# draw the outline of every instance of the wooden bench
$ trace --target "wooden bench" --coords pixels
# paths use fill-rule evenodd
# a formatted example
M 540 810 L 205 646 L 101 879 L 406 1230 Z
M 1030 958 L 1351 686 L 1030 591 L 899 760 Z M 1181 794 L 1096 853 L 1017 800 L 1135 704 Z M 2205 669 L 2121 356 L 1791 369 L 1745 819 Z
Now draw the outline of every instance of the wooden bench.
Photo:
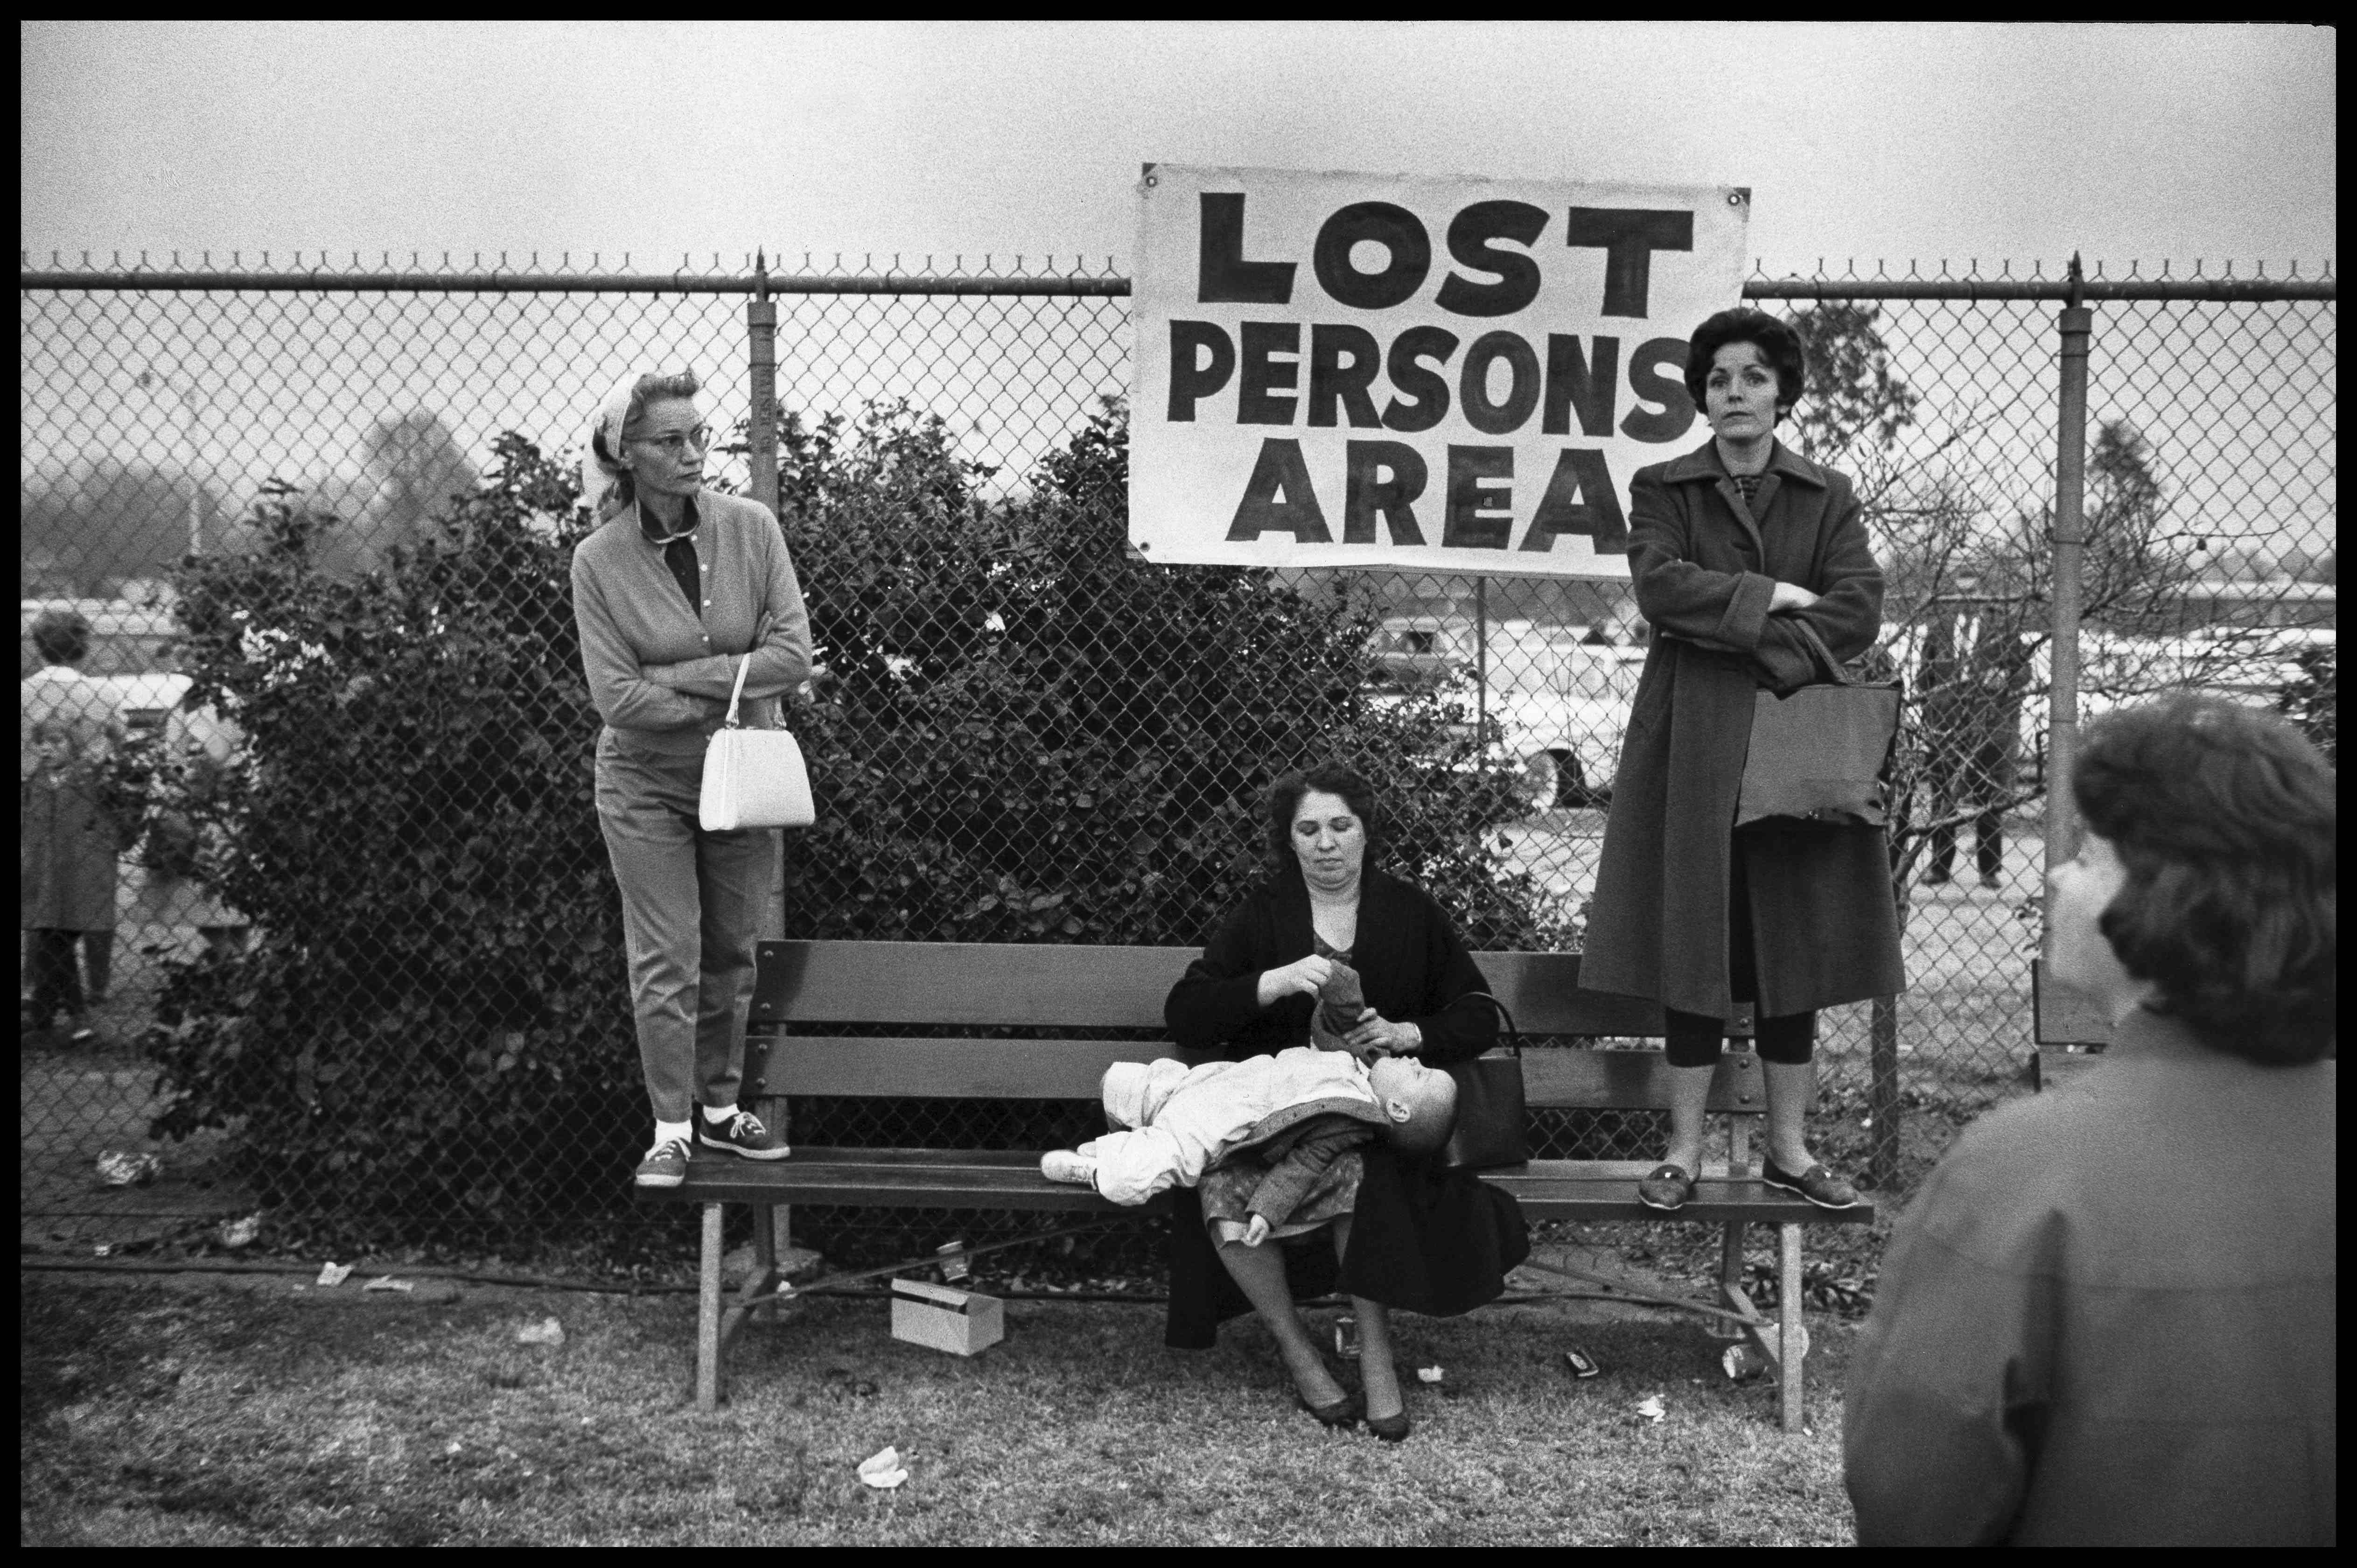
M 942 1031 L 989 1026 L 1039 1033 L 1161 1030 L 1164 998 L 1198 949 L 791 941 L 761 943 L 740 1100 L 791 1131 L 786 1102 L 797 1095 L 1093 1101 L 1107 1065 L 1174 1054 L 1165 1038 L 942 1038 Z M 779 1298 L 780 1209 L 799 1204 L 1119 1214 L 1091 1189 L 1049 1183 L 1037 1171 L 1040 1152 L 810 1147 L 796 1140 L 790 1159 L 762 1164 L 698 1150 L 682 1187 L 643 1197 L 703 1206 L 696 1402 L 710 1410 L 723 1395 L 726 1349 L 752 1310 Z M 1676 1218 L 1724 1226 L 1719 1305 L 1696 1305 L 1750 1337 L 1779 1371 L 1782 1426 L 1797 1431 L 1802 1417 L 1802 1225 L 1871 1222 L 1872 1206 L 1830 1213 L 1759 1181 L 1749 1137 L 1765 1102 L 1757 1057 L 1730 1049 L 1717 1070 L 1708 1107 L 1730 1116 L 1729 1160 L 1705 1162 L 1693 1200 Z M 1577 989 L 1577 955 L 1484 951 L 1475 958 L 1526 1036 L 1659 1037 L 1664 1025 L 1658 1006 Z M 1663 1110 L 1669 1104 L 1669 1074 L 1659 1051 L 1534 1048 L 1523 1058 L 1527 1100 L 1532 1108 Z M 1483 1173 L 1537 1220 L 1662 1220 L 1636 1199 L 1636 1183 L 1655 1161 L 1538 1161 Z M 1773 1320 L 1758 1311 L 1742 1287 L 1743 1235 L 1751 1223 L 1779 1227 L 1780 1311 Z M 754 1208 L 756 1266 L 726 1308 L 721 1276 L 723 1208 L 732 1202 Z M 907 1031 L 877 1038 L 877 1026 Z
M 2033 1085 L 2039 1091 L 2070 1081 L 2100 1061 L 2102 1053 L 2112 1038 L 2112 1022 L 2083 993 L 2054 981 L 2048 972 L 2046 961 L 2040 956 L 2033 964 L 2034 1036 Z

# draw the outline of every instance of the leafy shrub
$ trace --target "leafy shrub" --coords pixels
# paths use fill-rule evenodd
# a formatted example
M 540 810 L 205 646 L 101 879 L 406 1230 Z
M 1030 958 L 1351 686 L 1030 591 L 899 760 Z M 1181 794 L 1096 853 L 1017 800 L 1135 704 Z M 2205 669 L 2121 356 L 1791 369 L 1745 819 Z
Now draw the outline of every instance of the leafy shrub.
M 781 446 L 781 496 L 827 681 L 797 725 L 812 759 L 821 822 L 789 844 L 788 930 L 823 938 L 1193 944 L 1267 867 L 1257 807 L 1276 774 L 1335 757 L 1361 768 L 1383 790 L 1390 865 L 1434 890 L 1480 947 L 1520 947 L 1564 940 L 1568 923 L 1527 875 L 1504 872 L 1482 848 L 1486 832 L 1522 813 L 1518 770 L 1482 757 L 1458 701 L 1441 693 L 1383 697 L 1365 679 L 1378 608 L 1362 592 L 1291 585 L 1266 570 L 1158 567 L 1127 545 L 1126 411 L 1114 399 L 1046 460 L 1021 500 L 986 507 L 940 421 L 899 406 L 873 409 L 858 425 L 788 426 Z

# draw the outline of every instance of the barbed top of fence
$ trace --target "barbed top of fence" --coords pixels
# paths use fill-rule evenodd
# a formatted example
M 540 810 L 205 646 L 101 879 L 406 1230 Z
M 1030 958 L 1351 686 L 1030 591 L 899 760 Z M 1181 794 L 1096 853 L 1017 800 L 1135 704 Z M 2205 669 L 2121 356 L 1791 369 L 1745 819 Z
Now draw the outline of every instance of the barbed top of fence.
M 1007 263 L 990 254 L 905 254 L 802 252 L 800 263 L 760 269 L 750 252 L 729 263 L 715 252 L 701 264 L 689 253 L 672 271 L 634 271 L 632 253 L 513 252 L 471 252 L 462 263 L 453 252 L 381 253 L 372 263 L 361 252 L 231 252 L 224 265 L 214 252 L 157 253 L 112 252 L 104 262 L 83 251 L 75 263 L 52 250 L 44 267 L 20 249 L 20 289 L 414 292 L 756 293 L 764 285 L 774 294 L 1128 295 L 1132 282 L 1108 256 L 1101 267 L 1077 255 L 1067 263 L 1017 253 Z M 1759 263 L 1742 288 L 1745 299 L 2068 300 L 2073 285 L 2044 263 L 1970 258 L 1960 271 L 1945 257 L 1933 268 L 1911 260 L 1900 268 L 1879 259 L 1864 274 L 1853 257 L 1836 273 L 1821 258 L 1815 274 L 1771 275 Z M 2234 263 L 2194 263 L 2189 274 L 2162 263 L 2093 264 L 2077 285 L 2083 300 L 2337 300 L 2337 276 L 2329 259 L 2305 274 L 2298 262 L 2286 263 L 2274 276 L 2264 261 L 2238 277 Z
M 674 270 L 647 271 L 627 252 L 610 259 L 601 252 L 530 252 L 409 253 L 267 252 L 200 252 L 80 253 L 76 262 L 52 250 L 46 267 L 37 266 L 32 252 L 20 250 L 20 289 L 285 292 L 703 293 L 844 294 L 1127 295 L 1131 285 L 1109 256 L 1100 267 L 1076 255 L 1065 265 L 1050 255 L 1028 269 L 1025 254 L 1005 266 L 994 256 L 923 256 L 921 267 L 897 252 L 885 261 L 870 252 L 850 265 L 840 252 L 824 266 L 805 252 L 799 265 L 762 268 L 750 252 L 731 263 L 714 252 L 703 262 L 684 253 Z

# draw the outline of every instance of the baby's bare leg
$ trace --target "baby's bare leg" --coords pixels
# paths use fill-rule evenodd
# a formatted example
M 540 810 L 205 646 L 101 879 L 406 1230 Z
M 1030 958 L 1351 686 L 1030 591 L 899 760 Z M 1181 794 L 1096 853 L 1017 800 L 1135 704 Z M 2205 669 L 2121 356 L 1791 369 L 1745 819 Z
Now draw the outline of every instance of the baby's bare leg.
M 1334 1382 L 1292 1299 L 1282 1252 L 1273 1242 L 1249 1248 L 1237 1240 L 1220 1244 L 1218 1251 L 1223 1264 L 1275 1339 L 1284 1363 L 1299 1393 L 1312 1404 L 1325 1405 L 1341 1398 L 1343 1391 Z

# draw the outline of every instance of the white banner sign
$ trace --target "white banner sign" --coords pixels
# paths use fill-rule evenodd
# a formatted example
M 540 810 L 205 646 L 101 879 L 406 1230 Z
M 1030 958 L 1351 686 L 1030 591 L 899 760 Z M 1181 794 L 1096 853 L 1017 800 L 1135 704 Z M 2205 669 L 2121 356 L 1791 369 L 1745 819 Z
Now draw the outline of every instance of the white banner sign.
M 1739 302 L 1749 195 L 1744 188 L 1425 178 L 1156 165 L 1143 177 L 1135 288 L 1130 517 L 1132 542 L 1152 560 L 1172 563 L 1389 567 L 1462 573 L 1625 578 L 1629 478 L 1696 444 L 1705 432 L 1682 381 L 1686 338 L 1706 316 Z

